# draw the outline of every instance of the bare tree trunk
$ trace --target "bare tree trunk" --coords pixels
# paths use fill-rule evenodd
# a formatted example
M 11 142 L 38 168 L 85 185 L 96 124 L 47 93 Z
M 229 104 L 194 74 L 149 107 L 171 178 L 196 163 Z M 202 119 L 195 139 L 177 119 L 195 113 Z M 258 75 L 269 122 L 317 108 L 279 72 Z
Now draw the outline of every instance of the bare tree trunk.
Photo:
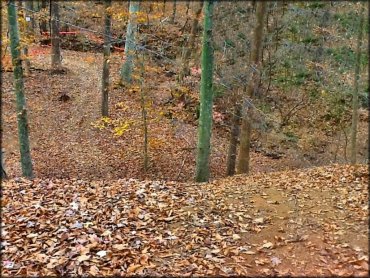
M 191 54 L 191 51 L 194 50 L 195 41 L 196 39 L 199 22 L 200 17 L 202 10 L 202 2 L 199 2 L 199 5 L 197 9 L 192 23 L 192 27 L 189 40 L 188 45 L 184 50 L 182 57 L 182 66 L 183 64 L 181 71 L 179 75 L 179 82 L 183 82 L 184 78 L 189 75 L 190 71 L 189 66 Z
M 175 0 L 173 0 L 173 9 L 171 18 L 170 22 L 173 23 L 175 22 L 176 11 L 177 7 L 177 1 Z
M 260 62 L 260 53 L 262 48 L 263 28 L 264 17 L 266 12 L 266 2 L 262 1 L 257 3 L 257 9 L 256 14 L 257 20 L 256 25 L 254 31 L 254 43 L 251 50 L 251 66 L 253 70 L 250 76 L 247 89 L 246 96 L 249 100 L 246 98 L 242 107 L 242 120 L 240 140 L 240 145 L 239 156 L 237 173 L 249 173 L 250 153 L 251 127 L 251 122 L 250 118 L 248 114 L 248 110 L 250 106 L 250 101 L 253 97 L 255 88 L 257 84 L 256 80 L 258 76 L 258 70 Z
M 24 4 L 24 8 L 27 24 L 27 31 L 29 32 L 29 36 L 30 35 L 34 34 L 35 22 L 35 17 L 33 12 L 35 11 L 34 6 L 34 1 L 30 0 L 28 0 L 23 2 Z
M 190 7 L 190 0 L 187 0 L 186 3 L 186 9 L 187 7 L 186 12 L 186 16 L 188 16 L 188 14 Z
M 25 28 L 21 28 L 25 35 L 27 42 L 30 41 L 32 27 L 31 29 L 31 18 L 27 15 L 31 12 L 27 10 L 30 8 L 29 2 L 28 5 L 26 2 L 22 2 L 22 16 L 25 21 Z M 31 68 L 30 60 L 28 54 L 28 46 L 26 46 L 30 43 L 28 43 L 23 46 L 22 51 L 23 57 L 24 73 L 25 77 L 30 75 L 30 66 Z
M 165 16 L 166 6 L 166 2 L 168 1 L 164 0 L 163 0 L 163 4 L 162 15 L 161 17 L 164 17 Z
M 345 144 L 343 149 L 343 153 L 346 164 L 348 161 L 347 156 L 348 140 L 348 136 L 346 131 L 344 127 L 342 127 L 343 135 L 344 133 Z
M 41 19 L 40 28 L 40 32 L 43 32 L 41 33 L 47 32 L 47 20 L 43 18 Z M 47 1 L 49 0 L 42 0 L 41 3 L 41 7 L 42 9 L 46 9 L 47 7 Z
M 358 115 L 358 82 L 360 77 L 361 55 L 361 49 L 363 38 L 363 34 L 364 16 L 363 16 L 365 8 L 365 2 L 362 2 L 362 5 L 360 15 L 360 19 L 357 44 L 356 63 L 354 82 L 353 100 L 352 109 L 352 113 L 351 136 L 351 156 L 350 161 L 352 165 L 356 164 L 357 144 L 357 137 Z
M 109 9 L 111 6 L 111 0 L 105 0 L 105 10 L 104 43 L 103 63 L 102 82 L 102 116 L 108 116 L 109 102 L 108 104 L 109 88 L 109 73 L 110 69 L 109 64 L 111 41 L 111 12 Z
M 7 175 L 5 165 L 5 159 L 4 154 L 5 156 L 5 151 L 2 149 L 0 152 L 1 157 L 0 158 L 1 164 L 0 181 L 4 180 L 2 179 L 7 179 L 8 176 Z
M 140 75 L 140 98 L 142 113 L 143 121 L 144 141 L 144 148 L 143 152 L 144 162 L 144 172 L 146 173 L 148 169 L 149 164 L 148 149 L 148 133 L 147 118 L 146 101 L 146 97 L 144 85 L 144 76 L 145 72 L 144 63 L 144 53 L 140 62 L 141 67 L 140 68 L 141 72 Z
M 230 134 L 230 138 L 228 154 L 227 159 L 227 169 L 226 174 L 227 176 L 231 176 L 235 174 L 235 169 L 237 152 L 237 148 L 239 133 L 239 129 L 241 114 L 241 107 L 239 103 L 236 103 L 234 108 L 234 112 L 232 122 L 232 129 Z
M 54 0 L 50 0 L 51 23 L 51 45 L 52 49 L 51 58 L 51 63 L 52 71 L 56 73 L 61 72 L 62 69 L 61 66 L 62 61 L 61 60 L 60 37 L 59 30 L 59 8 L 58 1 Z

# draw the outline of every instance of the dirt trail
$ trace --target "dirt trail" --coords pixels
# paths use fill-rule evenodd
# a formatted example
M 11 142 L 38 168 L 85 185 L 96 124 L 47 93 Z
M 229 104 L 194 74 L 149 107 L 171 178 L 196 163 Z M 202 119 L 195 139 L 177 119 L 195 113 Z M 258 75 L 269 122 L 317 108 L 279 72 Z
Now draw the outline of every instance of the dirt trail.
M 68 69 L 64 75 L 50 75 L 45 54 L 34 58 L 32 62 L 35 67 L 44 71 L 33 73 L 25 79 L 26 94 L 28 99 L 31 145 L 36 175 L 73 176 L 77 173 L 70 173 L 63 165 L 68 165 L 76 170 L 83 169 L 92 174 L 96 173 L 105 166 L 101 164 L 103 153 L 95 132 L 90 125 L 100 117 L 100 88 L 101 80 L 100 75 L 99 62 L 91 63 L 86 62 L 84 58 L 91 55 L 72 51 L 63 51 L 63 66 Z M 4 93 L 4 120 L 7 124 L 4 128 L 4 146 L 7 152 L 7 159 L 9 167 L 9 172 L 13 175 L 19 175 L 18 143 L 14 131 L 17 127 L 13 113 L 14 109 L 13 97 L 10 90 Z M 58 98 L 64 93 L 71 98 L 63 102 Z M 6 78 L 7 84 L 11 88 L 11 79 Z M 6 73 L 10 78 L 12 73 Z
M 68 138 L 70 138 L 67 142 L 71 143 L 70 147 L 72 152 L 75 156 L 76 161 L 82 163 L 81 168 L 86 167 L 92 167 L 99 162 L 99 157 L 103 155 L 96 141 L 90 140 L 90 138 L 94 138 L 95 134 L 91 128 L 91 123 L 97 120 L 100 116 L 100 90 L 101 78 L 99 74 L 101 71 L 97 63 L 89 64 L 82 59 L 76 59 L 75 55 L 66 55 L 66 57 L 63 61 L 65 67 L 72 70 L 75 75 L 74 78 L 78 83 L 76 84 L 78 88 L 72 96 L 73 97 L 70 109 L 71 117 L 65 124 Z

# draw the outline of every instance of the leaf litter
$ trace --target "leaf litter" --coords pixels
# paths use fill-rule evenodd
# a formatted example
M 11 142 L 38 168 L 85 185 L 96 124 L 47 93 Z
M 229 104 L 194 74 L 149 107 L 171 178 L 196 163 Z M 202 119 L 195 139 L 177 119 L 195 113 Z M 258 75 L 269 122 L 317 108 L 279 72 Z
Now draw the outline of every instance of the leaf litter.
M 35 179 L 31 181 L 20 178 L 3 182 L 2 244 L 2 275 L 11 276 L 40 275 L 167 275 L 289 275 L 296 276 L 307 275 L 368 276 L 368 241 L 367 237 L 368 209 L 368 169 L 364 165 L 355 167 L 334 165 L 297 171 L 287 171 L 247 176 L 239 175 L 205 184 L 182 183 L 165 181 L 113 180 L 50 179 Z

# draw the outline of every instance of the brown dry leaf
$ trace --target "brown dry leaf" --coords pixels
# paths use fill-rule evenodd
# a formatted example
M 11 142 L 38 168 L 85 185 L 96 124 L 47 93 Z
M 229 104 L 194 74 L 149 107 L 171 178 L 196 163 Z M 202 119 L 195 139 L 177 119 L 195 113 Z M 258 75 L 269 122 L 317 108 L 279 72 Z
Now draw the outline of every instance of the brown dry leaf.
M 257 218 L 253 220 L 253 223 L 258 224 L 263 224 L 264 222 L 264 218 L 262 217 L 258 218 Z
M 29 234 L 25 237 L 30 238 L 34 238 L 38 236 L 38 234 L 34 233 L 30 233 L 32 234 Z
M 112 248 L 120 251 L 125 249 L 128 247 L 126 245 L 122 244 L 114 244 L 112 247 Z
M 223 239 L 223 238 L 220 234 L 216 233 L 215 235 L 215 239 L 218 241 L 224 240 Z
M 265 258 L 259 258 L 261 259 L 256 259 L 255 262 L 256 265 L 264 265 L 270 262 L 269 261 L 269 260 Z
M 58 259 L 54 258 L 52 258 L 46 266 L 47 268 L 52 269 L 57 265 L 58 265 Z
M 140 260 L 139 260 L 141 265 L 148 265 L 148 261 L 149 259 L 148 255 L 144 254 L 140 256 Z
M 233 234 L 232 238 L 234 239 L 232 240 L 238 240 L 242 238 L 237 234 Z
M 91 267 L 90 265 L 89 274 L 96 276 L 99 272 L 99 268 L 98 270 L 97 266 L 93 265 Z
M 139 268 L 143 266 L 139 264 L 134 264 L 130 265 L 127 269 L 127 273 L 132 273 L 139 269 Z
M 82 255 L 78 257 L 77 256 L 77 261 L 80 262 L 82 262 L 90 259 L 91 256 L 89 255 Z
M 273 247 L 275 245 L 271 242 L 267 242 L 263 244 L 261 248 L 264 248 L 269 249 Z
M 109 230 L 105 230 L 107 231 L 103 231 L 105 232 L 101 235 L 104 236 L 108 236 L 112 234 L 113 233 Z

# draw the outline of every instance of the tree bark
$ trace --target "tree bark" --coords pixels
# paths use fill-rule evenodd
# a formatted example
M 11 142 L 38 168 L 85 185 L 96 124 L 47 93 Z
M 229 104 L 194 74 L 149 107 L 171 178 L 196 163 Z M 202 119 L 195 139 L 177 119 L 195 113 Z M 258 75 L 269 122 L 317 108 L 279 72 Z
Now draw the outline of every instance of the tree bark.
M 141 69 L 140 76 L 140 99 L 142 114 L 143 121 L 144 141 L 143 158 L 144 162 L 143 166 L 144 172 L 145 174 L 147 171 L 149 166 L 148 145 L 148 129 L 147 118 L 146 101 L 146 97 L 144 85 L 144 80 L 145 80 L 144 76 L 145 72 L 144 63 L 144 53 L 140 62 L 140 71 Z
M 17 124 L 18 122 L 18 136 L 20 149 L 21 161 L 22 172 L 23 176 L 29 178 L 33 177 L 32 163 L 30 150 L 29 135 L 27 119 L 27 114 L 26 101 L 24 93 L 24 85 L 22 65 L 21 61 L 20 52 L 19 34 L 16 10 L 14 0 L 9 0 L 8 5 L 8 19 L 10 38 L 10 43 L 12 59 L 14 70 L 14 84 L 16 96 Z
M 352 165 L 356 164 L 357 144 L 357 137 L 358 115 L 358 90 L 359 84 L 358 86 L 360 76 L 361 56 L 361 50 L 363 38 L 363 34 L 364 16 L 363 16 L 365 8 L 365 2 L 363 2 L 361 7 L 359 27 L 357 44 L 356 63 L 354 81 L 353 101 L 352 106 L 352 113 L 351 136 L 351 156 L 350 161 Z
M 239 127 L 241 115 L 241 107 L 239 103 L 236 103 L 234 108 L 234 112 L 232 122 L 232 129 L 230 135 L 230 140 L 228 153 L 227 160 L 227 169 L 226 174 L 227 176 L 231 176 L 235 174 L 235 169 L 237 152 L 237 148 L 239 132 L 240 132 Z
M 41 21 L 40 26 L 40 30 L 43 34 L 43 32 L 47 32 L 47 23 L 46 19 L 42 18 Z M 41 9 L 46 9 L 47 7 L 47 1 L 49 0 L 41 0 Z
M 61 62 L 62 64 L 61 58 L 60 39 L 59 28 L 60 24 L 59 23 L 59 8 L 58 1 L 56 0 L 50 0 L 51 25 L 51 46 L 52 50 L 51 55 L 51 67 L 53 72 L 59 72 L 62 70 L 61 67 Z
M 22 49 L 24 59 L 23 57 L 24 75 L 29 77 L 30 73 L 30 69 L 31 65 L 30 60 L 28 56 L 28 45 L 30 41 L 30 38 L 32 34 L 31 17 L 29 16 L 30 12 L 29 9 L 32 9 L 32 1 L 30 1 L 31 3 L 31 8 L 29 2 L 21 2 L 23 10 L 22 8 L 21 12 L 22 16 L 25 21 L 25 27 L 23 24 L 23 29 L 21 24 L 21 31 L 24 34 L 27 41 L 24 45 Z M 30 21 L 27 21 L 28 17 Z
M 173 23 L 175 22 L 176 13 L 177 5 L 177 1 L 175 0 L 173 0 L 173 7 L 172 14 L 170 22 Z
M 166 2 L 168 1 L 164 0 L 163 1 L 162 16 L 163 17 L 165 16 L 166 6 Z
M 188 14 L 190 7 L 190 0 L 187 0 L 186 3 L 186 16 L 188 16 Z
M 34 14 L 33 12 L 35 11 L 34 8 L 34 1 L 30 0 L 28 0 L 24 2 L 25 10 L 25 16 L 28 17 L 29 17 L 30 21 L 27 22 L 27 31 L 31 34 L 29 35 L 34 34 L 35 23 Z
M 197 10 L 196 11 L 192 24 L 192 26 L 189 40 L 188 45 L 184 50 L 182 57 L 182 65 L 183 65 L 179 75 L 179 82 L 183 82 L 184 78 L 190 74 L 189 63 L 190 63 L 191 51 L 195 49 L 194 48 L 197 32 L 199 23 L 200 16 L 202 11 L 202 2 L 199 2 L 199 6 Z
M 139 11 L 139 1 L 130 1 L 129 16 L 129 21 L 127 27 L 125 45 L 125 61 L 122 66 L 121 71 L 121 83 L 123 84 L 125 83 L 130 84 L 132 81 L 132 76 L 134 56 L 136 45 L 135 39 L 137 30 L 137 15 Z
M 242 107 L 242 119 L 240 139 L 240 145 L 239 156 L 237 173 L 249 173 L 250 153 L 251 127 L 251 122 L 250 118 L 248 114 L 248 110 L 250 107 L 250 102 L 247 98 L 251 99 L 253 97 L 256 85 L 257 85 L 258 70 L 260 62 L 260 55 L 262 47 L 263 30 L 263 26 L 264 18 L 266 11 L 266 2 L 262 1 L 257 2 L 256 15 L 257 19 L 256 24 L 254 31 L 254 37 L 253 39 L 254 43 L 251 50 L 251 64 L 252 72 L 250 76 L 246 93 L 246 98 Z
M 198 144 L 197 149 L 196 172 L 195 180 L 198 182 L 207 182 L 209 179 L 209 165 L 210 143 L 212 128 L 212 117 L 213 95 L 212 86 L 213 88 L 213 52 L 212 31 L 213 25 L 212 23 L 214 0 L 204 1 L 204 21 L 203 42 L 201 63 L 202 65 L 201 81 L 200 96 L 200 113 L 198 131 Z
M 109 92 L 109 77 L 110 67 L 109 63 L 111 43 L 111 12 L 109 9 L 111 6 L 111 0 L 105 0 L 105 15 L 104 38 L 104 45 L 103 60 L 102 83 L 102 116 L 108 116 L 109 104 L 108 100 Z
M 7 175 L 5 165 L 5 161 L 4 152 L 5 154 L 4 150 L 1 150 L 0 152 L 1 158 L 0 156 L 1 166 L 0 181 L 4 180 L 2 179 L 7 179 Z

